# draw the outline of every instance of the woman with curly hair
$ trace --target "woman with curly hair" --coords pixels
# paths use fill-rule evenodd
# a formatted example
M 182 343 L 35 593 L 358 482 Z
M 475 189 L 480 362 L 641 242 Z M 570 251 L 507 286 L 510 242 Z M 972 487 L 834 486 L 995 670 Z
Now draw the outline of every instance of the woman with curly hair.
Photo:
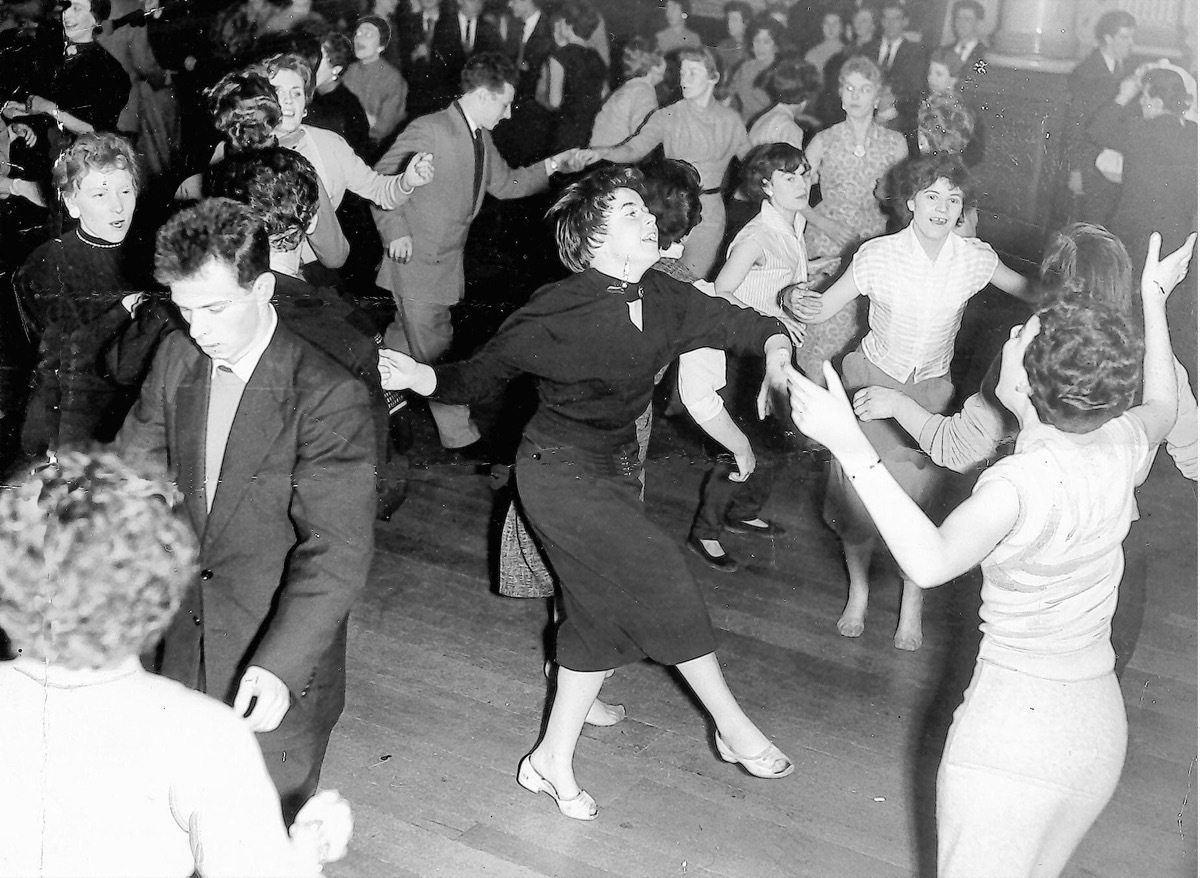
M 997 395 L 1021 425 L 1015 453 L 984 472 L 970 497 L 936 527 L 892 476 L 863 432 L 834 370 L 826 363 L 827 391 L 797 373 L 790 375 L 793 417 L 798 427 L 828 447 L 841 463 L 896 560 L 918 586 L 929 589 L 982 565 L 982 639 L 974 675 L 949 731 L 937 779 L 937 874 L 945 878 L 981 875 L 1057 876 L 1114 793 L 1125 757 L 1127 725 L 1109 634 L 1123 563 L 1121 547 L 1134 512 L 1133 490 L 1176 417 L 1176 386 L 1165 311 L 1167 294 L 1186 272 L 1195 241 L 1160 261 L 1155 235 L 1141 281 L 1144 344 L 1124 312 L 1093 303 L 1058 301 L 1013 330 L 1004 348 Z
M 343 856 L 350 831 L 350 807 L 334 793 L 320 794 L 301 811 L 288 838 L 277 796 L 250 728 L 228 706 L 142 669 L 138 655 L 154 645 L 171 620 L 197 570 L 198 542 L 179 510 L 181 497 L 166 474 L 130 464 L 111 453 L 66 452 L 0 491 L 0 622 L 19 657 L 0 664 L 0 698 L 5 706 L 5 746 L 0 749 L 0 769 L 7 791 L 0 804 L 6 840 L 0 848 L 0 874 L 13 875 L 274 876 L 319 876 L 322 863 Z
M 647 658 L 676 667 L 714 720 L 719 755 L 760 777 L 780 778 L 795 768 L 740 707 L 727 686 L 715 654 L 716 642 L 704 601 L 674 539 L 651 522 L 640 499 L 634 422 L 650 402 L 656 374 L 682 352 L 702 347 L 726 348 L 768 358 L 766 390 L 776 387 L 792 348 L 778 322 L 697 292 L 692 286 L 650 269 L 659 259 L 659 231 L 640 194 L 641 174 L 630 168 L 605 168 L 571 185 L 551 210 L 560 256 L 573 275 L 540 290 L 468 361 L 429 367 L 393 350 L 382 353 L 381 370 L 385 389 L 410 389 L 445 402 L 470 404 L 496 395 L 523 372 L 537 377 L 539 404 L 517 456 L 516 479 L 523 509 L 561 589 L 565 614 L 557 633 L 558 682 L 543 738 L 521 762 L 517 781 L 530 791 L 550 794 L 565 816 L 588 821 L 598 816 L 597 804 L 576 782 L 572 761 L 580 732 L 609 670 Z

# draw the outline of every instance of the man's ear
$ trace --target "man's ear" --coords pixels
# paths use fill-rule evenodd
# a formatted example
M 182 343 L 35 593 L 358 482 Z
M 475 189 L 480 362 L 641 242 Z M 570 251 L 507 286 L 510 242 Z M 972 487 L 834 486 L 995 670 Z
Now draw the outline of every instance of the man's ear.
M 257 277 L 253 283 L 251 290 L 251 295 L 256 301 L 264 303 L 269 302 L 274 293 L 276 281 L 274 274 L 268 270 Z

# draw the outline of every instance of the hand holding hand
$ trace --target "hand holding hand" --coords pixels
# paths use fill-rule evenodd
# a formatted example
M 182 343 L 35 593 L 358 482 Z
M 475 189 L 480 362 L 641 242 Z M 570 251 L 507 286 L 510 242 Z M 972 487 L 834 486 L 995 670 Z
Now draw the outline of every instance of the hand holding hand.
M 434 179 L 435 169 L 432 153 L 424 152 L 415 154 L 409 162 L 404 173 L 404 179 L 403 183 L 406 188 L 413 189 L 426 185 Z
M 8 127 L 13 138 L 23 140 L 27 146 L 31 147 L 35 145 L 37 141 L 37 135 L 30 126 L 24 123 L 14 123 Z
M 290 706 L 290 692 L 285 683 L 272 673 L 258 666 L 249 666 L 241 679 L 232 707 L 238 715 L 244 717 L 251 730 L 255 732 L 270 732 L 277 728 Z M 252 699 L 254 703 L 251 710 Z
M 346 855 L 353 828 L 353 817 L 349 803 L 334 790 L 323 790 L 315 795 L 301 808 L 289 830 L 290 837 L 320 864 L 337 861 Z
M 419 363 L 408 355 L 394 350 L 384 348 L 379 351 L 379 370 L 383 389 L 392 391 L 413 390 L 426 396 L 433 391 L 435 382 L 429 382 L 433 370 L 429 366 Z
M 413 247 L 413 242 L 411 236 L 403 236 L 392 241 L 388 244 L 387 251 L 388 256 L 395 261 L 406 264 L 412 255 Z
M 862 432 L 838 375 L 829 362 L 825 361 L 822 368 L 829 389 L 822 388 L 795 369 L 788 368 L 788 374 L 792 419 L 797 428 L 811 438 L 824 445 L 836 455 L 842 452 L 855 450 L 859 443 L 871 447 Z
M 563 167 L 570 172 L 578 171 L 595 163 L 599 157 L 597 151 L 587 148 L 578 148 L 566 151 L 563 155 Z
M 1142 274 L 1141 286 L 1143 295 L 1161 295 L 1163 301 L 1187 274 L 1191 259 L 1195 250 L 1197 236 L 1194 231 L 1180 248 L 1164 257 L 1160 258 L 1161 244 L 1161 235 L 1156 232 L 1150 236 L 1146 259 Z
M 29 115 L 26 111 L 25 105 L 20 102 L 11 100 L 5 102 L 0 110 L 0 115 L 7 119 L 11 119 L 23 117 Z
M 808 322 L 820 314 L 821 294 L 812 288 L 815 282 L 811 280 L 790 285 L 782 290 L 779 295 L 779 307 L 796 319 Z
M 857 391 L 853 401 L 853 411 L 860 420 L 864 421 L 881 420 L 895 417 L 897 410 L 896 402 L 904 396 L 898 391 L 880 386 L 870 386 Z

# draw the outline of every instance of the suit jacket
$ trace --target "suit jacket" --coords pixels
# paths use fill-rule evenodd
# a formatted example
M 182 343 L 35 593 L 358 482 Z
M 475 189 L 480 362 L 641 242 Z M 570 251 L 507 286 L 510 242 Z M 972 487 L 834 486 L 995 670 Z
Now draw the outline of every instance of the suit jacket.
M 118 446 L 130 453 L 148 455 L 166 466 L 183 494 L 186 510 L 200 541 L 200 574 L 164 637 L 161 673 L 231 703 L 245 667 L 255 664 L 272 672 L 289 687 L 293 703 L 272 738 L 284 742 L 333 725 L 344 701 L 345 629 L 348 613 L 365 584 L 373 550 L 375 452 L 366 389 L 342 367 L 279 323 L 246 387 L 228 437 L 220 481 L 210 513 L 205 507 L 204 439 L 211 361 L 180 331 L 163 341 L 137 402 L 117 438 Z
M 438 32 L 446 30 L 449 24 L 456 30 L 456 15 L 443 7 L 440 11 L 432 35 L 426 36 L 423 14 L 408 14 L 398 18 L 398 32 L 395 38 L 401 48 L 402 62 L 401 70 L 410 87 L 409 102 L 410 118 L 440 109 L 457 96 L 458 90 L 449 83 L 449 59 L 446 54 L 446 41 L 444 36 L 439 41 Z M 413 53 L 423 45 L 427 53 L 422 57 L 414 58 Z
M 928 53 L 922 44 L 905 39 L 897 49 L 890 70 L 883 70 L 885 80 L 891 87 L 896 97 L 898 106 L 903 102 L 919 101 L 926 89 L 928 66 Z M 877 63 L 882 39 L 878 38 L 871 43 L 860 53 Z
M 469 55 L 465 50 L 462 40 L 461 27 L 457 10 L 443 15 L 439 18 L 435 31 L 433 41 L 436 48 L 438 57 L 444 59 L 444 68 L 445 88 L 451 101 L 461 93 L 460 75 Z M 493 51 L 504 51 L 505 47 L 495 26 L 481 15 L 476 21 L 474 45 L 470 54 Z
M 1093 170 L 1095 160 L 1102 148 L 1094 142 L 1088 133 L 1088 126 L 1097 112 L 1116 98 L 1122 77 L 1120 69 L 1111 73 L 1102 54 L 1097 48 L 1073 69 L 1068 79 L 1069 101 L 1064 135 L 1069 169 L 1088 171 Z
M 516 86 L 516 97 L 519 102 L 522 98 L 533 101 L 542 67 L 555 48 L 555 43 L 549 14 L 547 10 L 543 10 L 522 52 L 521 47 L 524 25 L 523 21 L 511 21 L 508 30 L 508 43 L 505 51 L 514 62 L 518 64 L 518 82 Z
M 489 131 L 483 131 L 484 161 L 482 184 L 478 197 L 472 198 L 474 178 L 474 147 L 469 126 L 457 102 L 446 109 L 418 118 L 400 136 L 375 167 L 382 174 L 396 174 L 415 152 L 432 152 L 444 173 L 438 172 L 431 183 L 417 189 L 406 204 L 388 212 L 373 206 L 372 211 L 385 246 L 399 237 L 412 236 L 413 255 L 405 265 L 385 257 L 376 282 L 400 297 L 450 305 L 462 299 L 464 291 L 463 252 L 470 223 L 479 212 L 485 191 L 498 198 L 519 198 L 541 190 L 547 186 L 547 176 L 541 163 L 518 169 L 511 168 L 496 150 Z

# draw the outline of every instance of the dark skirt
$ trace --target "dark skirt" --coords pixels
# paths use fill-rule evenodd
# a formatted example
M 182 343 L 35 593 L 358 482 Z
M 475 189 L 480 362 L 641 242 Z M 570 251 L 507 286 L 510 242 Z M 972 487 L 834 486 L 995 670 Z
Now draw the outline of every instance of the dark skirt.
M 648 658 L 661 663 L 675 665 L 716 651 L 715 637 L 703 598 L 676 541 L 647 518 L 638 492 L 636 444 L 619 454 L 605 455 L 580 449 L 539 447 L 527 439 L 518 451 L 516 473 L 522 506 L 562 591 L 565 614 L 557 635 L 557 661 L 562 667 L 583 672 L 607 670 Z

